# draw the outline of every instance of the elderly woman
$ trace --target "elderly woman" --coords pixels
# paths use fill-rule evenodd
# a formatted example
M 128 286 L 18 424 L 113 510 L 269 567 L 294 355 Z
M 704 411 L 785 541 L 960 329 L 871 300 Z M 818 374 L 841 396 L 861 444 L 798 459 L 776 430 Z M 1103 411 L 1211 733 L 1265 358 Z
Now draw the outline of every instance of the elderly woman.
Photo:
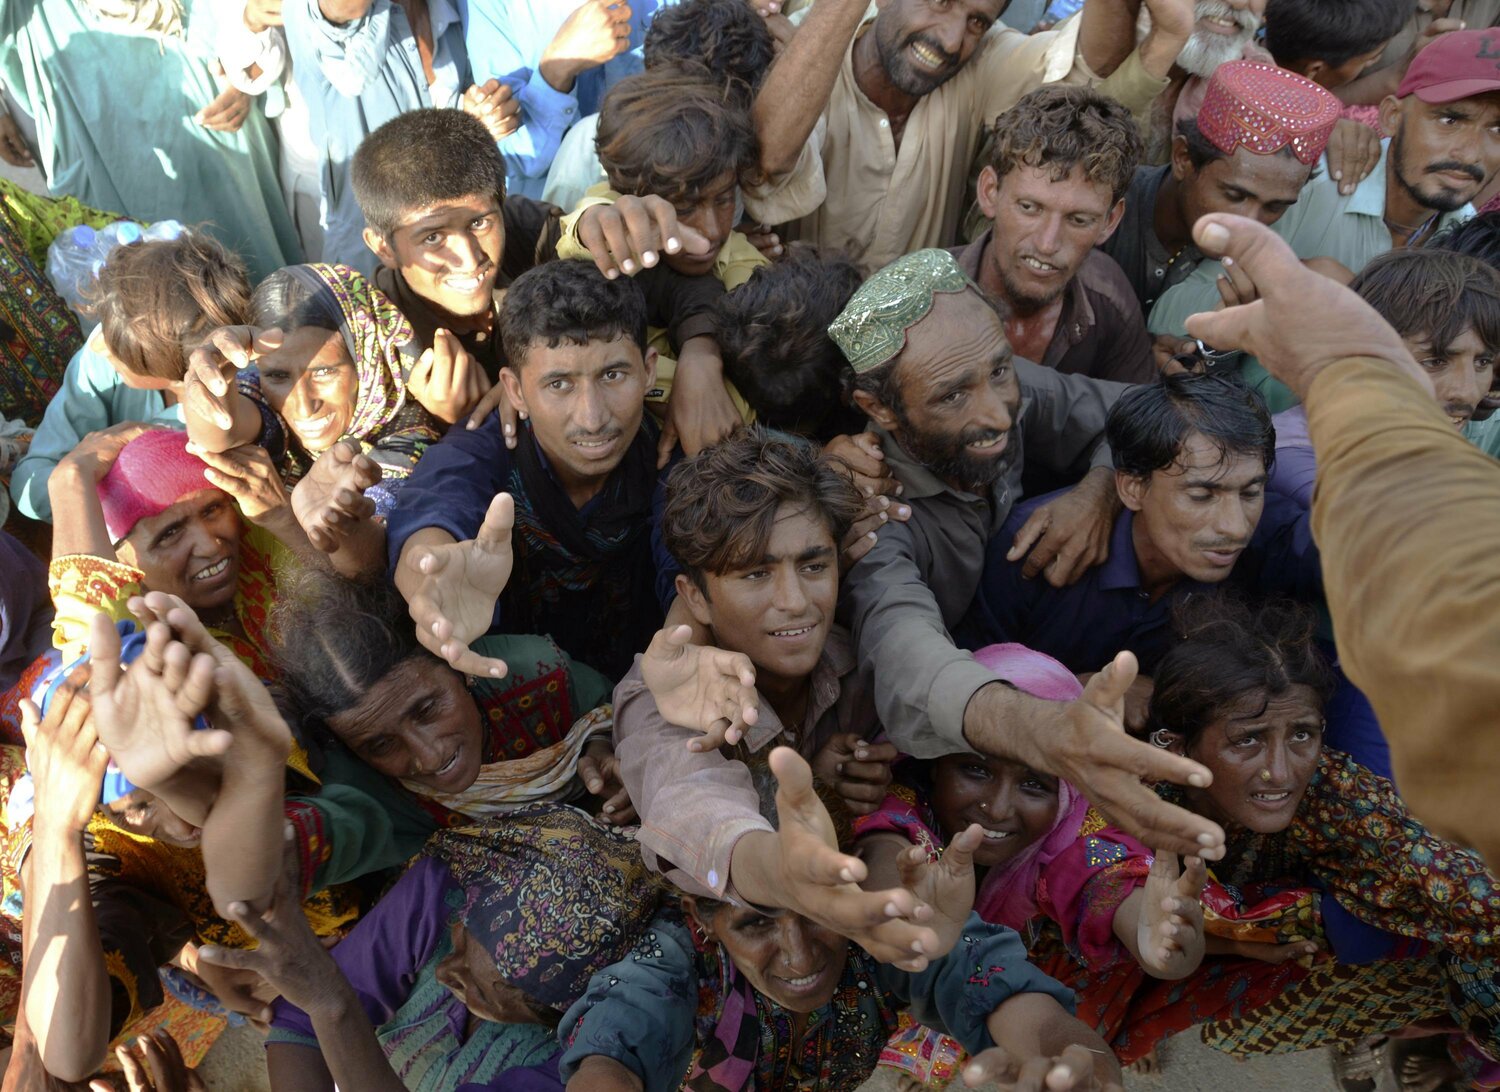
M 984 923 L 966 910 L 974 891 L 969 864 L 974 831 L 949 850 L 950 860 L 908 868 L 909 885 L 929 895 L 951 949 L 916 973 L 879 963 L 847 939 L 795 913 L 768 911 L 683 895 L 680 914 L 663 913 L 628 958 L 600 972 L 560 1026 L 569 1092 L 692 1089 L 815 1089 L 825 1092 L 856 1089 L 871 1077 L 882 1047 L 907 1007 L 930 1025 L 949 1031 L 977 1056 L 974 1079 L 1002 1068 L 1027 1067 L 1030 1087 L 1067 1088 L 1118 1087 L 1119 1070 L 1100 1037 L 1070 1015 L 1071 993 L 1028 963 L 1019 937 L 1011 930 Z M 770 758 L 781 787 L 762 805 L 770 821 L 784 820 L 783 829 L 818 829 L 831 844 L 835 827 L 815 792 L 807 762 L 788 748 L 778 748 Z M 766 797 L 770 780 L 760 768 L 757 786 Z

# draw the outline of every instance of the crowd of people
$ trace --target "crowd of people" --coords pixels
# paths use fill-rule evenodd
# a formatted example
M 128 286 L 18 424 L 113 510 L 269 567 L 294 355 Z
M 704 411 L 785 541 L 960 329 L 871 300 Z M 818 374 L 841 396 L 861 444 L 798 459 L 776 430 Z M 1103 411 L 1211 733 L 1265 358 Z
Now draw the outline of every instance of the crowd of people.
M 855 1090 L 884 1068 L 905 1088 L 1113 1089 L 1182 1032 L 1236 1057 L 1324 1048 L 1345 1092 L 1500 1089 L 1500 898 L 1494 669 L 1500 589 L 1500 25 L 1495 0 L 1057 0 L 1016 12 L 989 0 L 0 0 L 0 158 L 42 172 L 45 194 L 0 181 L 0 1021 L 9 1089 L 184 1090 L 226 1026 L 255 1025 L 275 1092 Z M 62 276 L 57 251 L 125 220 L 132 229 L 79 280 Z

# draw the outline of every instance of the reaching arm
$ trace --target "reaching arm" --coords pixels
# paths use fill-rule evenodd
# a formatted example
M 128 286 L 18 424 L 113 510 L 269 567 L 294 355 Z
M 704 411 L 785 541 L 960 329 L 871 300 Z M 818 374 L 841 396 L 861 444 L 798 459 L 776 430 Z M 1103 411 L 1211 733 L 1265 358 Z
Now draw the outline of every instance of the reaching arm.
M 1128 55 L 1135 43 L 1137 18 L 1140 6 L 1139 0 L 1087 0 L 1080 16 L 1078 47 L 1085 63 L 1100 78 L 1111 74 Z
M 54 467 L 48 482 L 48 491 L 54 519 L 53 558 L 81 554 L 113 560 L 116 556 L 97 491 L 98 484 L 107 475 L 123 448 L 129 441 L 147 430 L 148 426 L 136 423 L 123 423 L 88 435 Z
M 761 169 L 770 177 L 790 172 L 828 102 L 845 54 L 854 35 L 863 20 L 867 5 L 863 0 L 822 0 L 808 15 L 802 27 L 771 68 L 755 100 L 752 113 L 761 150 Z

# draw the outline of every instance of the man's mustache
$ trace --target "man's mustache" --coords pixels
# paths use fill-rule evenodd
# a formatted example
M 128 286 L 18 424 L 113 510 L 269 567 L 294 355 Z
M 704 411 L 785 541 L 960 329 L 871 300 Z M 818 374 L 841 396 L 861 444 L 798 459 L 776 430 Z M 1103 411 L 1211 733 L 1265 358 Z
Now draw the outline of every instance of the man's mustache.
M 1446 172 L 1461 173 L 1470 177 L 1476 182 L 1484 182 L 1485 174 L 1478 165 L 1453 161 L 1443 161 L 1438 163 L 1429 165 L 1427 169 L 1427 173 L 1439 173 Z

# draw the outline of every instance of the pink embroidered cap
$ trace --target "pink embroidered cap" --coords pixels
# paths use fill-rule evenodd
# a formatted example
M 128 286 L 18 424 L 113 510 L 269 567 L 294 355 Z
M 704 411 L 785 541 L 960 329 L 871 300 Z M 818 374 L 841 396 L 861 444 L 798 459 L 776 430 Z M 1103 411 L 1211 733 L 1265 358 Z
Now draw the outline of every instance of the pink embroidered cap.
M 188 495 L 215 487 L 206 479 L 204 462 L 186 451 L 187 437 L 184 432 L 152 428 L 124 445 L 116 461 L 97 486 L 97 493 L 103 509 L 106 525 L 112 541 L 118 542 L 126 537 L 141 519 L 158 515 Z
M 1233 61 L 1220 65 L 1209 80 L 1196 121 L 1203 136 L 1228 156 L 1243 146 L 1256 155 L 1270 155 L 1290 146 L 1298 161 L 1311 166 L 1321 158 L 1342 108 L 1338 98 L 1312 81 L 1273 65 L 1249 61 Z

